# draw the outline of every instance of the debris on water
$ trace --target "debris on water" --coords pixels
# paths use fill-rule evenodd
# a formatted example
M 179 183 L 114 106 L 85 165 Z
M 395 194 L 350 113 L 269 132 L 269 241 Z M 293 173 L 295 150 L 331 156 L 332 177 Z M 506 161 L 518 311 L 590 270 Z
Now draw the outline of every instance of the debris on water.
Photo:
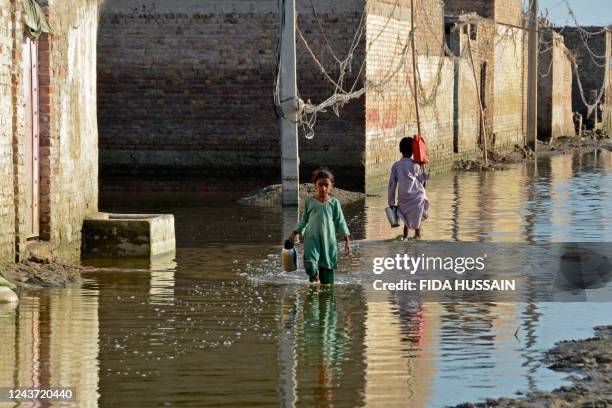
M 225 340 L 223 344 L 226 347 L 230 347 L 232 345 L 232 341 L 228 340 Z

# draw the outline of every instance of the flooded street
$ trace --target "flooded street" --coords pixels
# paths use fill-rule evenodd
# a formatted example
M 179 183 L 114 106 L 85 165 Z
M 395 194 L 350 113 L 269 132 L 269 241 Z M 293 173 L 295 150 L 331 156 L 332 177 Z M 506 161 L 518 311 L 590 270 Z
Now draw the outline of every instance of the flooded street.
M 554 388 L 564 384 L 565 375 L 549 370 L 539 359 L 558 340 L 590 337 L 595 325 L 612 324 L 612 302 L 537 302 L 527 298 L 508 303 L 426 302 L 390 294 L 383 300 L 372 298 L 354 272 L 366 273 L 383 248 L 415 245 L 415 241 L 384 243 L 402 233 L 389 227 L 385 217 L 386 191 L 343 208 L 355 243 L 351 259 L 341 258 L 335 287 L 308 286 L 304 272 L 281 273 L 279 256 L 280 244 L 296 224 L 297 209 L 246 207 L 232 203 L 239 195 L 195 195 L 186 198 L 166 194 L 144 195 L 109 194 L 101 199 L 101 211 L 175 214 L 177 247 L 176 259 L 160 259 L 152 265 L 107 263 L 105 269 L 84 276 L 82 287 L 24 292 L 19 306 L 0 305 L 0 386 L 46 387 L 74 387 L 77 402 L 55 405 L 87 407 L 218 406 L 383 406 L 437 407 Z M 551 157 L 503 171 L 484 173 L 454 173 L 432 177 L 427 187 L 432 208 L 423 229 L 424 241 L 527 242 L 612 242 L 612 154 L 605 150 L 595 153 Z

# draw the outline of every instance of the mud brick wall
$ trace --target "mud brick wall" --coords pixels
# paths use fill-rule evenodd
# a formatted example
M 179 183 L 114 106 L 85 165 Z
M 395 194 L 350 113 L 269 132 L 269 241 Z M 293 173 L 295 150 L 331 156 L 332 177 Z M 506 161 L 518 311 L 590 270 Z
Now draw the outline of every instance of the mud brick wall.
M 457 58 L 454 59 L 455 70 L 454 91 L 454 146 L 455 152 L 463 156 L 476 152 L 483 142 L 481 131 L 481 113 L 478 105 L 482 102 L 485 119 L 484 126 L 489 139 L 491 141 L 494 109 L 493 87 L 494 81 L 494 72 L 493 55 L 495 35 L 495 25 L 492 20 L 479 20 L 470 23 L 457 21 L 449 17 L 447 34 L 451 49 Z M 470 58 L 470 48 L 472 52 L 472 58 Z
M 6 263 L 14 261 L 15 255 L 15 226 L 14 201 L 12 140 L 13 130 L 13 106 L 12 101 L 13 97 L 11 71 L 13 47 L 12 33 L 13 29 L 13 14 L 10 0 L 0 0 L 0 265 Z
M 494 0 L 495 10 L 495 18 L 496 23 L 501 24 L 507 24 L 522 27 L 523 25 L 523 0 Z
M 30 188 L 35 182 L 28 167 L 39 165 L 39 232 L 38 241 L 46 241 L 51 257 L 68 262 L 78 261 L 80 254 L 81 228 L 83 217 L 97 211 L 98 187 L 97 181 L 98 175 L 96 93 L 96 45 L 98 8 L 101 0 L 57 1 L 44 8 L 53 31 L 52 37 L 43 33 L 38 40 L 38 81 L 37 90 L 39 102 L 33 114 L 39 125 L 39 154 L 35 156 L 29 148 L 33 135 L 26 127 L 26 87 L 30 83 L 25 80 L 23 6 L 20 0 L 0 0 L 0 263 L 24 259 L 28 255 L 27 246 L 31 233 L 28 209 L 38 204 L 31 199 L 37 197 Z
M 494 89 L 493 93 L 494 101 L 493 126 L 493 137 L 496 147 L 502 147 L 517 144 L 523 145 L 526 129 L 527 99 L 527 32 L 521 29 L 497 24 L 494 51 Z
M 476 13 L 491 20 L 478 22 L 477 36 L 474 47 L 482 50 L 477 66 L 486 61 L 485 116 L 489 150 L 508 148 L 515 144 L 523 144 L 526 127 L 526 114 L 527 42 L 526 32 L 514 26 L 523 26 L 522 0 L 454 0 L 445 2 L 445 13 L 450 16 L 457 16 L 463 13 Z
M 498 23 L 522 26 L 523 17 L 522 8 L 522 0 L 445 0 L 444 11 L 445 15 L 454 16 L 470 13 L 476 13 L 483 17 L 494 20 Z
M 61 260 L 74 261 L 80 257 L 81 228 L 84 217 L 97 211 L 98 193 L 98 160 L 97 147 L 98 143 L 96 101 L 96 47 L 98 3 L 94 1 L 64 2 L 54 2 L 49 12 L 49 22 L 55 32 L 50 39 L 42 39 L 39 46 L 41 67 L 41 98 L 40 102 L 41 122 L 41 237 L 53 244 L 55 255 Z
M 11 7 L 12 17 L 12 29 L 11 36 L 12 46 L 11 77 L 12 97 L 11 101 L 12 117 L 12 179 L 14 198 L 13 204 L 14 208 L 15 247 L 17 259 L 21 257 L 25 250 L 25 244 L 28 237 L 29 212 L 28 207 L 32 204 L 29 198 L 31 194 L 28 190 L 32 183 L 27 166 L 31 166 L 32 160 L 27 144 L 31 142 L 31 136 L 26 129 L 26 96 L 24 85 L 26 81 L 24 77 L 24 40 L 23 7 L 20 1 L 12 1 Z
M 278 36 L 277 2 L 219 1 L 192 1 L 166 2 L 109 0 L 101 13 L 98 52 L 98 91 L 101 179 L 103 188 L 122 179 L 142 180 L 159 179 L 173 183 L 177 180 L 212 180 L 199 185 L 199 189 L 227 188 L 226 176 L 253 178 L 267 182 L 280 182 L 280 129 L 272 108 L 272 98 Z M 315 139 L 299 138 L 302 180 L 309 180 L 311 169 L 323 165 L 328 166 L 338 174 L 339 185 L 363 186 L 364 98 L 351 102 L 342 109 L 339 118 L 330 111 L 318 114 Z M 355 34 L 363 9 L 363 2 L 348 0 L 330 3 L 316 0 L 318 23 L 308 1 L 298 8 L 298 25 L 320 61 L 333 78 L 337 78 L 338 66 L 327 44 L 340 59 L 344 59 Z M 330 96 L 334 90 L 297 36 L 298 89 L 302 99 L 318 103 Z M 346 77 L 345 84 L 353 84 L 365 46 L 359 45 L 352 70 Z
M 591 103 L 591 91 L 601 92 L 604 81 L 607 81 L 602 102 L 608 101 L 604 115 L 604 122 L 608 129 L 612 130 L 612 109 L 609 95 L 612 91 L 612 83 L 610 79 L 612 73 L 610 65 L 611 58 L 610 31 L 601 32 L 603 27 L 586 27 L 585 31 L 599 33 L 592 35 L 584 35 L 579 28 L 572 27 L 564 27 L 560 33 L 563 35 L 566 46 L 574 57 L 578 68 L 578 76 L 584 92 L 584 97 L 587 103 Z M 580 90 L 579 82 L 574 71 L 574 78 L 572 94 L 573 110 L 582 113 L 585 123 L 592 124 L 594 116 L 589 117 L 588 110 L 583 101 Z M 591 50 L 594 55 L 589 54 L 587 46 Z M 608 74 L 606 79 L 606 70 Z
M 21 243 L 26 241 L 26 216 L 27 212 L 26 193 L 26 188 L 28 184 L 25 179 L 27 158 L 26 159 L 25 114 L 26 99 L 23 84 L 24 80 L 23 61 L 24 57 L 23 48 L 23 33 L 24 27 L 22 22 L 23 16 L 21 2 L 12 1 L 10 6 L 12 21 L 11 40 L 12 44 L 11 63 L 11 89 L 12 93 L 11 104 L 11 113 L 12 171 L 13 201 L 14 221 L 14 241 L 15 255 L 19 256 L 22 251 Z
M 413 72 L 409 45 L 410 21 L 410 1 L 402 1 L 397 4 L 391 0 L 368 1 L 366 65 L 366 79 L 379 86 L 370 86 L 366 96 L 366 191 L 374 191 L 387 184 L 390 166 L 401 157 L 397 147 L 403 136 L 411 136 L 417 133 L 417 124 L 413 90 Z M 431 163 L 430 168 L 451 167 L 453 156 L 453 65 L 449 59 L 432 52 L 436 50 L 441 51 L 444 26 L 442 18 L 442 5 L 438 1 L 417 1 L 415 20 L 417 49 L 418 77 L 422 86 L 419 90 L 422 133 L 427 140 Z M 422 44 L 428 44 L 432 53 L 427 55 Z
M 493 19 L 495 18 L 495 0 L 448 0 L 444 2 L 444 9 L 445 15 L 454 16 L 470 13 L 476 13 L 481 16 L 486 18 Z
M 27 221 L 31 181 L 26 168 L 33 162 L 39 165 L 40 177 L 39 203 L 40 239 L 50 243 L 54 257 L 66 261 L 77 261 L 80 254 L 80 233 L 83 217 L 97 210 L 97 137 L 95 83 L 95 45 L 97 29 L 97 2 L 54 2 L 48 19 L 54 31 L 53 40 L 43 34 L 38 41 L 39 106 L 35 118 L 39 117 L 40 131 L 39 158 L 27 157 L 31 154 L 26 147 L 32 137 L 26 130 L 24 63 L 24 31 L 21 1 L 1 1 L 0 15 L 0 167 L 3 173 L 0 182 L 0 261 L 22 259 L 26 254 L 26 244 L 29 237 Z
M 606 49 L 607 58 L 606 59 L 606 64 L 608 72 L 607 78 L 605 98 L 604 103 L 603 122 L 603 126 L 606 131 L 612 132 L 612 32 L 608 31 L 606 35 L 606 40 L 607 44 Z
M 561 136 L 571 136 L 575 134 L 572 110 L 572 64 L 569 58 L 569 52 L 564 44 L 563 37 L 556 33 L 543 33 L 543 39 L 547 45 L 547 49 L 539 55 L 539 69 L 540 77 L 538 83 L 538 138 L 543 139 L 555 138 Z

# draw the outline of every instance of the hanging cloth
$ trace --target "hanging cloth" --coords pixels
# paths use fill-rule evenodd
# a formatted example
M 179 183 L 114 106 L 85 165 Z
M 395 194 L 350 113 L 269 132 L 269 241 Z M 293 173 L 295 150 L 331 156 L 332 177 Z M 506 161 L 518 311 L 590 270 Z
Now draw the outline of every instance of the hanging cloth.
M 24 21 L 27 35 L 33 40 L 36 40 L 43 32 L 52 34 L 52 30 L 47 21 L 45 14 L 39 5 L 35 0 L 21 0 L 24 7 Z

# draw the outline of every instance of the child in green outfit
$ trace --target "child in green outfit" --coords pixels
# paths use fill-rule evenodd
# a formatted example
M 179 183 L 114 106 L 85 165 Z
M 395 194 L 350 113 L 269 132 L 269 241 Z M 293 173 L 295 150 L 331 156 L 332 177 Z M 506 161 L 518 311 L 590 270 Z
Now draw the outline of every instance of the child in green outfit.
M 320 281 L 321 284 L 334 284 L 334 271 L 337 267 L 337 247 L 336 232 L 344 237 L 346 257 L 350 254 L 349 231 L 339 201 L 331 196 L 334 184 L 334 177 L 329 170 L 321 168 L 314 172 L 313 181 L 315 188 L 315 195 L 306 199 L 305 208 L 299 223 L 288 239 L 295 241 L 296 235 L 302 235 L 304 243 L 304 266 L 311 282 Z

